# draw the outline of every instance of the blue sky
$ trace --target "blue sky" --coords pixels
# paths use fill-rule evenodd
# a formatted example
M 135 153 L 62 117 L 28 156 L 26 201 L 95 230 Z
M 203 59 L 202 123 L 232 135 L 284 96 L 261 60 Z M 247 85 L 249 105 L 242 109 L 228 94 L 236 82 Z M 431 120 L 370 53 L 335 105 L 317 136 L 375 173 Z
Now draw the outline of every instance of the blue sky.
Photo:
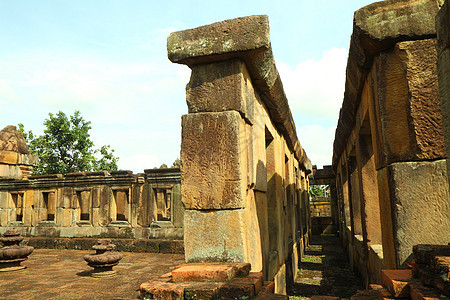
M 167 58 L 166 39 L 170 32 L 196 27 L 231 18 L 257 14 L 267 14 L 269 18 L 273 51 L 296 125 L 299 138 L 313 164 L 320 166 L 331 163 L 332 145 L 339 110 L 342 101 L 345 71 L 354 11 L 372 1 L 355 0 L 271 1 L 195 1 L 91 0 L 66 1 L 58 0 L 0 0 L 0 106 L 0 127 L 21 124 L 39 134 L 43 129 L 42 123 L 49 113 L 61 110 L 70 115 L 76 110 L 80 110 L 85 119 L 92 122 L 91 136 L 97 146 L 109 144 L 120 158 L 118 167 L 139 172 L 165 163 L 169 165 L 179 156 L 181 135 L 181 115 L 187 113 L 185 98 L 185 87 L 191 72 L 186 66 L 172 64 Z

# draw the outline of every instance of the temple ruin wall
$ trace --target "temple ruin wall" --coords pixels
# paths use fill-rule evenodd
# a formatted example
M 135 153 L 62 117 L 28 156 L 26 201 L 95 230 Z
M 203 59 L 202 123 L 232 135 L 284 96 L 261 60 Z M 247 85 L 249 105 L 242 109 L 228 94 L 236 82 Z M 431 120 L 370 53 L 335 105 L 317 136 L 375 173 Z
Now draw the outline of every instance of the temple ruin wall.
M 181 202 L 180 183 L 180 174 L 179 169 L 159 169 L 157 170 L 145 170 L 145 174 L 134 174 L 130 171 L 92 172 L 69 173 L 64 178 L 61 174 L 34 176 L 20 179 L 16 178 L 0 180 L 0 234 L 12 228 L 18 229 L 24 236 L 31 237 L 106 237 L 139 239 L 158 238 L 183 239 L 183 206 Z
M 340 234 L 349 255 L 352 267 L 362 275 L 366 284 L 380 281 L 379 270 L 402 268 L 411 260 L 412 246 L 421 243 L 447 244 L 449 238 L 450 219 L 449 194 L 441 106 L 439 98 L 436 47 L 435 17 L 439 9 L 439 1 L 402 1 L 392 0 L 373 3 L 355 12 L 353 33 L 350 45 L 345 92 L 334 143 L 333 168 L 335 172 L 340 216 Z
M 192 71 L 191 77 L 186 89 L 186 98 L 189 114 L 182 116 L 181 172 L 182 200 L 185 206 L 185 253 L 187 262 L 208 261 L 224 261 L 251 262 L 253 272 L 263 271 L 266 279 L 275 281 L 277 293 L 286 293 L 286 282 L 292 282 L 298 268 L 298 263 L 308 239 L 309 232 L 308 175 L 311 171 L 311 164 L 297 138 L 293 121 L 271 51 L 267 16 L 251 16 L 221 22 L 171 34 L 168 39 L 169 58 L 174 62 L 188 65 Z

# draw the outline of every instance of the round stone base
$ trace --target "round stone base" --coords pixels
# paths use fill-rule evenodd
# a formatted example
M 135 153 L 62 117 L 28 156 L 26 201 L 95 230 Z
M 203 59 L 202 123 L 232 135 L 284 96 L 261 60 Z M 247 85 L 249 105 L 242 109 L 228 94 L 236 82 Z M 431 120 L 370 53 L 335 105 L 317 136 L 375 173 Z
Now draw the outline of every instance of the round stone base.
M 116 271 L 112 270 L 102 271 L 98 271 L 96 272 L 95 270 L 91 272 L 91 277 L 100 278 L 112 277 L 116 276 Z
M 5 260 L 0 260 L 0 272 L 6 272 L 20 270 L 24 269 L 27 267 L 19 265 L 22 264 L 20 263 L 27 259 L 28 258 L 17 258 L 19 259 Z
M 18 265 L 20 266 L 16 266 L 4 267 L 5 268 L 0 267 L 0 272 L 5 272 L 14 271 L 21 270 L 26 268 L 26 266 L 22 266 Z

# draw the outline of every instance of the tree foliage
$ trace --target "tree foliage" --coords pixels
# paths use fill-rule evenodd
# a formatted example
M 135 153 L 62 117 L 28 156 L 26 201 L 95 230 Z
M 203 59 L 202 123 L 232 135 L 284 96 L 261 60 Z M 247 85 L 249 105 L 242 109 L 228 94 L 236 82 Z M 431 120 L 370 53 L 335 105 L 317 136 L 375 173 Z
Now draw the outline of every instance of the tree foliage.
M 68 117 L 61 111 L 55 114 L 49 113 L 49 118 L 44 121 L 45 130 L 43 135 L 39 136 L 35 136 L 31 131 L 25 132 L 23 124 L 18 124 L 20 130 L 23 134 L 27 142 L 30 151 L 38 155 L 38 164 L 33 174 L 64 174 L 75 172 L 107 170 L 118 170 L 117 166 L 118 158 L 114 156 L 114 150 L 109 145 L 103 146 L 99 149 L 94 149 L 94 145 L 90 138 L 89 131 L 91 128 L 91 122 L 84 120 L 79 111 L 75 111 L 73 116 Z
M 317 196 L 329 196 L 329 185 L 310 185 L 309 188 L 310 195 L 314 197 Z
M 178 158 L 176 158 L 171 167 L 172 168 L 180 168 L 181 166 L 181 160 Z

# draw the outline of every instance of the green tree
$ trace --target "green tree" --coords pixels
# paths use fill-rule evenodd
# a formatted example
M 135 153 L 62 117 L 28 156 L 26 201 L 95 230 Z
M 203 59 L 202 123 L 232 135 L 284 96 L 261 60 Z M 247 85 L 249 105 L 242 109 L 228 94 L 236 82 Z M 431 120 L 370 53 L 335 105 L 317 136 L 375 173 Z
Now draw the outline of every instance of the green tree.
M 315 196 L 328 196 L 329 194 L 329 186 L 327 185 L 310 185 L 309 188 L 310 195 L 314 197 Z
M 34 174 L 65 174 L 73 172 L 108 170 L 118 170 L 117 166 L 118 158 L 114 156 L 114 150 L 109 145 L 103 146 L 99 149 L 94 149 L 94 145 L 90 138 L 89 131 L 91 128 L 91 122 L 84 120 L 79 111 L 75 111 L 73 116 L 68 117 L 61 111 L 55 114 L 49 113 L 49 118 L 44 121 L 45 130 L 43 135 L 39 136 L 35 136 L 31 131 L 25 132 L 23 124 L 18 124 L 20 130 L 23 134 L 27 142 L 30 151 L 38 155 L 38 164 L 34 171 Z
M 172 168 L 180 168 L 181 166 L 181 160 L 178 158 L 176 158 L 171 167 Z

